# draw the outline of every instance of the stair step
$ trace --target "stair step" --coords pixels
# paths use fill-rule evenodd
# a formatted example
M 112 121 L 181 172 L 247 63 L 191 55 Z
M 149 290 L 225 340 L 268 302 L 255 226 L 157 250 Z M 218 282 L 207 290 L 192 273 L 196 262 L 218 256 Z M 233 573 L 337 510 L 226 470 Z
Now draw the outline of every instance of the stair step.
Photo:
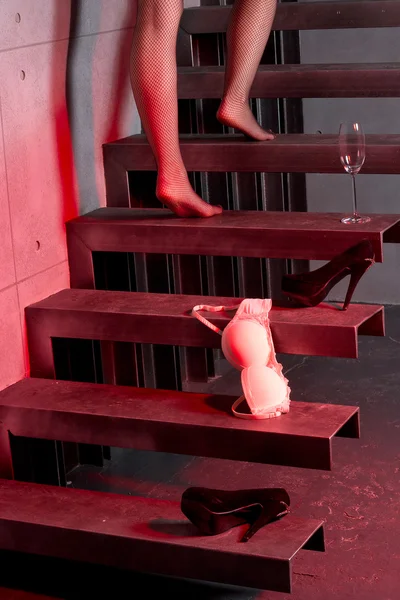
M 334 436 L 359 438 L 359 411 L 358 407 L 300 402 L 292 401 L 290 413 L 279 419 L 249 421 L 235 418 L 230 411 L 236 397 L 85 383 L 68 382 L 31 378 L 22 381 L 0 392 L 0 421 L 5 429 L 15 436 L 93 444 L 234 460 L 329 470 L 332 465 L 332 440 Z
M 400 27 L 400 6 L 398 0 L 374 0 L 370 1 L 358 0 L 359 1 L 323 2 L 292 2 L 278 3 L 276 16 L 273 26 L 273 30 L 303 30 L 326 29 L 359 28 Z M 189 34 L 221 33 L 226 31 L 229 20 L 231 8 L 230 6 L 207 6 L 199 8 L 189 8 L 184 11 L 180 26 Z
M 221 337 L 191 316 L 191 310 L 196 304 L 228 305 L 239 305 L 240 300 L 234 298 L 105 291 L 95 290 L 67 289 L 27 308 L 26 312 L 32 372 L 35 376 L 54 377 L 51 338 L 67 338 L 175 345 L 179 346 L 216 348 L 220 347 Z M 345 312 L 332 305 L 322 304 L 317 307 L 304 309 L 293 309 L 274 307 L 270 314 L 271 326 L 277 352 L 292 354 L 351 357 L 357 357 L 358 344 L 357 334 L 384 335 L 383 306 L 354 304 Z M 208 317 L 221 328 L 225 327 L 233 314 L 213 313 Z
M 285 172 L 320 173 L 344 173 L 339 157 L 338 135 L 294 134 L 277 135 L 273 141 L 253 142 L 242 135 L 201 135 L 187 134 L 180 137 L 182 155 L 188 171 L 209 172 Z M 118 163 L 127 171 L 156 171 L 156 163 L 150 147 L 144 135 L 135 135 L 104 145 L 104 155 L 106 160 Z M 389 174 L 400 173 L 400 135 L 396 134 L 376 135 L 366 135 L 366 160 L 361 173 Z
M 291 588 L 291 559 L 303 548 L 323 551 L 323 522 L 319 520 L 308 520 L 290 515 L 261 529 L 249 543 L 237 543 L 246 528 L 240 527 L 218 536 L 197 536 L 197 530 L 182 514 L 178 503 L 150 498 L 125 496 L 0 480 L 0 522 L 1 526 L 0 549 L 100 564 L 144 572 L 288 592 Z
M 51 597 L 47 595 L 44 595 L 26 591 L 13 589 L 9 588 L 0 587 L 0 596 L 1 600 L 59 600 L 59 595 L 58 598 L 53 596 Z M 21 584 L 26 586 L 26 580 Z
M 102 208 L 67 223 L 71 263 L 78 264 L 82 261 L 81 251 L 104 252 L 133 252 L 200 255 L 256 257 L 328 260 L 367 237 L 373 244 L 377 261 L 381 262 L 383 258 L 382 241 L 400 241 L 400 215 L 372 215 L 370 223 L 359 225 L 343 225 L 340 221 L 342 214 L 258 211 L 227 211 L 211 219 L 183 219 L 175 217 L 170 211 L 162 209 L 144 209 Z M 74 237 L 78 237 L 78 243 L 74 244 Z
M 256 75 L 251 91 L 251 97 L 258 98 L 315 98 L 400 97 L 400 63 L 386 63 L 384 64 L 364 64 L 270 65 L 261 65 Z M 183 99 L 194 99 L 221 98 L 223 94 L 225 67 L 211 66 L 201 67 L 183 67 L 179 68 L 178 87 L 178 98 Z

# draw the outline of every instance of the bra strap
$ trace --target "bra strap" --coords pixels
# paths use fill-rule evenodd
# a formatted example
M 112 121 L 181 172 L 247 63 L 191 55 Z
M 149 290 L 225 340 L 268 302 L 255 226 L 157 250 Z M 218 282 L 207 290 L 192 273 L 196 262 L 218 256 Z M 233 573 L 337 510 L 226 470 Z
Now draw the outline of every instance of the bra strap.
M 197 305 L 192 310 L 192 315 L 196 318 L 206 326 L 215 332 L 222 336 L 223 331 L 203 316 L 199 314 L 199 311 L 216 312 L 220 312 L 237 309 L 238 307 L 237 305 L 229 307 L 221 306 Z
M 246 401 L 245 396 L 243 395 L 237 399 L 232 406 L 232 411 L 235 416 L 242 419 L 251 420 L 264 420 L 270 418 L 268 415 L 277 412 L 286 413 L 284 412 L 288 412 L 280 405 L 273 406 L 269 412 L 266 417 L 266 412 L 260 413 L 246 413 L 240 412 L 236 410 L 242 402 Z
M 236 410 L 240 404 L 245 401 L 245 396 L 243 395 L 237 399 L 232 406 L 232 411 L 235 416 L 244 419 L 254 419 L 258 417 L 256 416 L 251 413 L 243 413 Z

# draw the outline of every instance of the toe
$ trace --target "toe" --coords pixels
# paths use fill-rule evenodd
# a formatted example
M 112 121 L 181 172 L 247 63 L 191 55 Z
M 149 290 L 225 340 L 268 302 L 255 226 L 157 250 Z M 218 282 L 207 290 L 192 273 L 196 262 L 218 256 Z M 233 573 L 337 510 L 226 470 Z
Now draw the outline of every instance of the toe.
M 209 217 L 221 214 L 223 210 L 221 206 L 215 206 L 208 204 L 204 203 L 204 204 L 199 211 L 199 215 L 197 216 L 205 217 Z
M 272 131 L 266 131 L 265 134 L 265 140 L 274 140 L 276 136 L 274 134 Z

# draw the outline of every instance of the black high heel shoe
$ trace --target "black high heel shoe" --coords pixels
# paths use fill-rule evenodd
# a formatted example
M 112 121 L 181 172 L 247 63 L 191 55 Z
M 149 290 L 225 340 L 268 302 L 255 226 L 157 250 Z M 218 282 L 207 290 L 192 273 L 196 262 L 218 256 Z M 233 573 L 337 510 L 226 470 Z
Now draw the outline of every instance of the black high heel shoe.
M 187 489 L 183 494 L 181 502 L 181 509 L 184 514 L 205 535 L 217 535 L 237 526 L 248 523 L 250 527 L 240 541 L 247 542 L 257 531 L 268 523 L 287 514 L 289 510 L 290 500 L 289 496 L 285 490 L 280 488 L 243 490 L 233 491 L 224 491 L 205 488 L 193 487 Z
M 363 241 L 347 250 L 317 270 L 308 273 L 288 275 L 283 276 L 282 283 L 282 291 L 290 298 L 296 301 L 302 306 L 315 306 L 322 302 L 334 286 L 346 276 L 350 274 L 350 281 L 343 307 L 343 311 L 347 309 L 359 280 L 375 261 L 374 249 L 368 239 Z

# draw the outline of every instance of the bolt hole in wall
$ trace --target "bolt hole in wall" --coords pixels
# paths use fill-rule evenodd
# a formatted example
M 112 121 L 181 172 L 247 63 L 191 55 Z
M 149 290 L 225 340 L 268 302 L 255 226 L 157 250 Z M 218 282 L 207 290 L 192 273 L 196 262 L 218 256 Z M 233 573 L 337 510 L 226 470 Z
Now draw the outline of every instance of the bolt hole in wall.
M 21 70 L 20 72 L 20 76 L 21 80 L 25 80 L 26 76 L 26 74 L 24 70 Z
M 21 17 L 20 13 L 17 13 L 15 17 L 15 19 L 16 23 L 20 23 L 21 21 Z
M 369 29 L 353 29 L 310 31 L 302 31 L 300 35 L 301 59 L 302 64 L 379 63 L 398 62 L 400 54 L 400 41 L 399 28 L 373 28 Z M 304 124 L 304 132 L 310 134 L 338 134 L 340 122 L 360 122 L 366 134 L 399 134 L 400 123 L 398 117 L 399 98 L 376 98 L 366 97 L 364 98 L 308 98 L 303 100 Z M 400 278 L 397 273 L 400 257 L 400 248 L 393 244 L 385 244 L 385 262 L 374 266 L 362 279 L 356 291 L 353 301 L 362 302 L 392 304 L 400 304 Z M 307 174 L 307 203 L 309 212 L 352 212 L 352 189 L 350 177 L 344 174 Z M 400 187 L 400 175 L 383 175 L 363 174 L 362 169 L 356 180 L 360 212 L 398 214 L 400 210 L 400 200 L 398 191 Z M 331 299 L 340 299 L 344 297 L 347 281 L 343 281 L 341 285 L 335 286 Z M 315 268 L 321 264 L 312 262 L 310 267 Z
M 39 249 L 40 251 L 41 245 L 40 241 L 36 241 L 35 244 L 35 248 L 38 253 Z

